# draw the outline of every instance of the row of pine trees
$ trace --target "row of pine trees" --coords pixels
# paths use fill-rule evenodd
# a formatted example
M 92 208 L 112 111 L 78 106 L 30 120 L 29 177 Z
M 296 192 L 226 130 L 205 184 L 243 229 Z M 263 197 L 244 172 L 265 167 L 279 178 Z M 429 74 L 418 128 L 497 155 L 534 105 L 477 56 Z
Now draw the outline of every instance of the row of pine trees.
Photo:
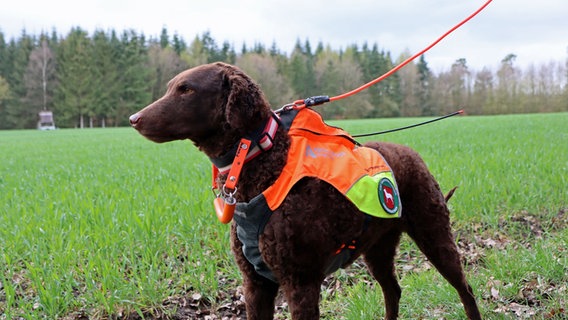
M 208 32 L 196 36 L 189 44 L 177 34 L 170 36 L 167 29 L 163 29 L 159 38 L 146 38 L 144 34 L 129 30 L 121 32 L 97 30 L 91 34 L 77 26 L 63 37 L 54 30 L 51 34 L 29 35 L 24 30 L 19 38 L 7 40 L 0 31 L 0 129 L 36 128 L 39 110 L 53 110 L 57 127 L 98 127 L 127 125 L 129 115 L 163 95 L 168 81 L 180 71 L 203 63 L 222 61 L 238 65 L 259 83 L 274 108 L 298 99 L 318 95 L 335 96 L 351 90 L 385 73 L 411 55 L 405 54 L 395 57 L 377 45 L 353 44 L 337 51 L 319 42 L 314 49 L 309 41 L 298 41 L 291 54 L 283 53 L 274 42 L 269 48 L 257 43 L 250 47 L 245 44 L 237 51 L 229 42 L 217 43 Z M 468 114 L 490 114 L 568 111 L 567 62 L 555 61 L 539 65 L 531 65 L 523 70 L 515 65 L 515 54 L 497 58 L 498 69 L 471 70 L 464 58 L 458 58 L 447 69 L 436 74 L 430 70 L 424 55 L 385 80 L 350 98 L 328 104 L 320 110 L 326 118 L 358 118 L 438 115 L 464 108 Z

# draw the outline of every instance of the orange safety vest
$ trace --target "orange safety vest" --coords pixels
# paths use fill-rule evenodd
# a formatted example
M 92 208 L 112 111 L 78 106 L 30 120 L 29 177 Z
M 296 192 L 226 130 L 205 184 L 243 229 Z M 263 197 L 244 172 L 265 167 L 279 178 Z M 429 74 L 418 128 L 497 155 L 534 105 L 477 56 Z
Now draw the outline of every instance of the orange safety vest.
M 333 186 L 344 195 L 362 211 L 372 216 L 384 218 L 393 218 L 400 217 L 401 206 L 394 176 L 387 163 L 378 151 L 370 148 L 359 146 L 346 131 L 326 124 L 318 113 L 308 108 L 304 108 L 299 111 L 292 122 L 288 132 L 291 142 L 286 164 L 276 182 L 262 193 L 265 198 L 269 208 L 273 211 L 279 207 L 292 187 L 303 177 L 314 177 L 325 181 Z
M 274 211 L 279 207 L 294 184 L 304 177 L 314 177 L 329 183 L 348 198 L 361 211 L 371 216 L 383 218 L 400 218 L 401 206 L 397 188 L 392 171 L 382 156 L 375 149 L 359 146 L 345 130 L 325 124 L 318 113 L 308 108 L 297 111 L 285 111 L 280 114 L 281 123 L 287 128 L 291 143 L 285 167 L 273 185 L 248 202 L 237 202 L 234 218 L 237 225 L 236 230 L 238 239 L 242 242 L 242 250 L 246 258 L 254 267 L 257 273 L 273 282 L 277 282 L 275 276 L 263 260 L 259 245 L 259 237 Z M 330 274 L 346 264 L 351 258 L 352 246 L 340 246 L 324 272 Z

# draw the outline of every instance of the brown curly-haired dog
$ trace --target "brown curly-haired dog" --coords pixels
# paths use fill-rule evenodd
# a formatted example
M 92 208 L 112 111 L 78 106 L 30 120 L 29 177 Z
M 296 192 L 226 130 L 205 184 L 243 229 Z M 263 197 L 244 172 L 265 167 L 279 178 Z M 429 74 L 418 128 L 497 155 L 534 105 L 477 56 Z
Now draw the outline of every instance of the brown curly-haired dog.
M 234 221 L 231 230 L 232 249 L 244 279 L 247 319 L 273 319 L 276 293 L 280 287 L 285 294 L 293 319 L 318 319 L 320 291 L 329 263 L 334 257 L 339 246 L 357 238 L 358 244 L 344 267 L 362 254 L 370 272 L 382 287 L 386 308 L 386 319 L 397 319 L 401 291 L 394 270 L 394 258 L 402 231 L 408 233 L 428 259 L 457 291 L 469 319 L 481 319 L 472 290 L 465 278 L 458 252 L 451 233 L 448 207 L 438 184 L 419 155 L 408 147 L 389 143 L 375 142 L 364 145 L 379 151 L 390 165 L 396 177 L 403 209 L 401 218 L 385 219 L 371 217 L 361 212 L 342 194 L 329 184 L 316 178 L 304 178 L 297 183 L 268 221 L 258 239 L 262 259 L 273 274 L 273 281 L 259 274 L 243 253 L 243 244 L 236 235 L 237 228 Z M 166 95 L 130 117 L 131 125 L 151 141 L 160 142 L 182 139 L 191 139 L 199 149 L 212 159 L 223 156 L 237 144 L 241 137 L 256 129 L 272 117 L 272 111 L 260 88 L 238 68 L 224 63 L 214 63 L 193 68 L 179 74 L 169 82 Z M 262 153 L 243 167 L 236 196 L 239 201 L 248 202 L 274 183 L 285 164 L 290 143 L 286 130 L 281 126 L 277 132 L 270 150 Z M 227 175 L 220 175 L 219 179 L 222 184 Z

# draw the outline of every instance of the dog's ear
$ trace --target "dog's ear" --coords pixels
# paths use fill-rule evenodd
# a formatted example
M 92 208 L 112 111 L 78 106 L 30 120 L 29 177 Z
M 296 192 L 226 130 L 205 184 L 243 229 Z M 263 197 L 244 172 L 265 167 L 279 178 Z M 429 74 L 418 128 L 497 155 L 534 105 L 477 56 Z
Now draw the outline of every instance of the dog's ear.
M 267 101 L 259 87 L 251 78 L 238 68 L 228 66 L 226 77 L 229 89 L 229 93 L 225 109 L 226 121 L 232 128 L 243 129 L 248 129 L 255 128 L 260 120 L 264 119 L 263 114 L 268 112 L 270 108 Z

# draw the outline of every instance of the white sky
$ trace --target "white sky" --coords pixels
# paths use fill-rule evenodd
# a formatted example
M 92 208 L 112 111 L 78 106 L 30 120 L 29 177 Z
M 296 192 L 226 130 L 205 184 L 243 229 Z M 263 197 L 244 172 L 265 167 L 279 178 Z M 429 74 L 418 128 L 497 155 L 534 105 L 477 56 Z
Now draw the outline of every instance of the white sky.
M 125 29 L 133 29 L 150 37 L 158 37 L 162 28 L 167 27 L 171 37 L 175 32 L 189 43 L 197 36 L 208 30 L 218 44 L 228 40 L 239 52 L 244 41 L 250 48 L 257 41 L 269 48 L 274 41 L 281 51 L 290 53 L 299 38 L 302 43 L 308 38 L 314 50 L 319 41 L 339 49 L 355 43 L 361 45 L 366 41 L 371 45 L 375 43 L 396 57 L 406 50 L 412 54 L 423 48 L 482 5 L 487 0 L 354 0 L 350 1 L 328 0 L 164 0 L 160 1 L 110 0 L 79 1 L 75 0 L 16 0 L 3 2 L 0 8 L 0 29 L 7 39 L 18 38 L 24 28 L 28 34 L 38 35 L 43 31 L 51 32 L 54 27 L 59 34 L 66 35 L 72 26 L 78 26 L 92 33 L 96 29 L 121 31 Z M 487 8 L 471 21 L 456 31 L 426 54 L 426 60 L 434 71 L 447 70 L 456 59 L 465 58 L 469 67 L 479 71 L 482 67 L 497 68 L 501 60 L 509 53 L 517 54 L 517 64 L 522 67 L 533 63 L 538 65 L 552 61 L 565 62 L 568 56 L 568 0 L 494 0 Z

